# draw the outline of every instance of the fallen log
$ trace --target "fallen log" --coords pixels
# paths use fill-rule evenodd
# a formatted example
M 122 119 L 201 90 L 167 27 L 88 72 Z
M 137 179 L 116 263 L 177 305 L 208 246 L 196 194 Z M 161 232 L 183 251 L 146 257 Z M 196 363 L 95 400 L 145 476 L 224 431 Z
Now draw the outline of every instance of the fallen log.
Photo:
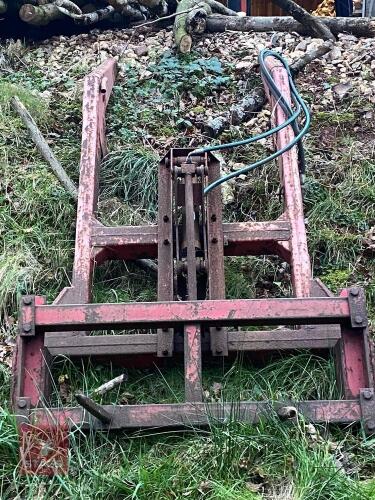
M 74 200 L 77 201 L 78 197 L 78 192 L 77 188 L 53 153 L 51 149 L 40 131 L 34 120 L 26 108 L 16 95 L 11 101 L 11 105 L 20 117 L 30 133 L 30 137 L 35 144 L 38 150 L 46 161 L 57 178 Z
M 128 12 L 129 7 L 133 6 L 137 3 L 143 6 L 152 9 L 156 9 L 161 7 L 159 6 L 163 6 L 163 10 L 165 10 L 164 6 L 166 1 L 162 0 L 138 0 L 138 2 L 132 2 L 129 0 L 107 0 L 108 4 L 109 4 L 117 11 L 121 13 Z
M 324 40 L 328 40 L 335 41 L 335 37 L 329 28 L 325 24 L 320 21 L 318 17 L 313 16 L 302 7 L 294 2 L 293 0 L 272 0 L 273 3 L 282 9 L 285 13 L 290 15 L 299 22 L 303 25 L 309 27 L 313 33 L 315 37 L 320 38 Z
M 310 28 L 301 24 L 292 17 L 236 17 L 213 14 L 208 16 L 206 21 L 207 31 L 212 33 L 230 31 L 257 32 L 294 32 L 304 36 L 314 36 Z M 327 25 L 333 34 L 337 35 L 340 33 L 348 33 L 358 37 L 375 37 L 375 19 L 369 18 L 356 18 L 352 17 L 330 18 L 319 18 L 323 23 Z
M 217 137 L 226 129 L 231 125 L 237 125 L 245 121 L 251 117 L 253 113 L 260 111 L 266 102 L 266 96 L 263 87 L 255 90 L 250 94 L 246 96 L 236 104 L 232 105 L 229 111 L 215 117 L 211 117 L 204 126 L 205 133 L 211 137 Z
M 25 4 L 20 8 L 19 15 L 22 21 L 35 26 L 43 26 L 47 25 L 52 21 L 63 18 L 65 16 L 59 10 L 56 5 L 50 4 L 35 6 L 31 4 Z
M 64 14 L 61 13 L 56 5 L 52 4 L 49 4 L 37 6 L 30 4 L 25 4 L 20 8 L 19 15 L 22 21 L 35 26 L 43 26 L 47 25 L 52 21 L 64 18 Z
M 87 11 L 82 12 L 80 8 L 69 0 L 55 0 L 55 4 L 59 11 L 63 14 L 73 19 L 75 23 L 87 25 L 94 24 L 98 22 L 106 19 L 110 19 L 115 11 L 114 7 L 109 5 L 106 7 L 94 10 L 89 10 L 93 8 L 91 4 L 86 6 Z
M 92 12 L 84 13 L 83 13 L 81 17 L 75 19 L 76 22 L 79 23 L 86 25 L 94 24 L 106 19 L 110 19 L 112 16 L 114 11 L 113 7 L 109 6 L 108 6 L 101 9 L 98 9 Z

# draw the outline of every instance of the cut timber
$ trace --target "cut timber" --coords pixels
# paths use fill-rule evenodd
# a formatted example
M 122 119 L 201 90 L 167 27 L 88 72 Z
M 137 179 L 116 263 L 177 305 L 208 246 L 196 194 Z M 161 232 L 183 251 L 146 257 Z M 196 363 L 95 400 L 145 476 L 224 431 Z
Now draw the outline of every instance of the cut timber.
M 37 26 L 43 26 L 47 25 L 52 21 L 63 18 L 65 16 L 59 10 L 56 5 L 52 4 L 48 4 L 44 5 L 36 6 L 29 4 L 25 4 L 20 8 L 19 15 L 21 20 L 29 24 Z
M 130 5 L 129 4 L 134 2 L 130 2 L 127 0 L 108 0 L 108 3 L 117 11 L 121 13 L 126 12 L 127 12 L 128 9 Z M 162 0 L 141 0 L 137 3 L 144 6 L 149 8 L 153 8 L 158 7 L 161 3 L 162 5 Z
M 213 32 L 237 31 L 250 32 L 295 32 L 303 36 L 307 35 L 309 36 L 313 35 L 312 30 L 308 27 L 301 24 L 292 17 L 233 17 L 214 14 L 207 17 L 207 32 Z M 358 37 L 366 37 L 370 38 L 375 36 L 375 19 L 361 18 L 340 17 L 338 18 L 319 18 L 323 23 L 328 26 L 332 33 L 336 35 L 340 33 L 349 33 Z
M 19 115 L 29 131 L 31 138 L 37 147 L 37 148 L 52 170 L 55 175 L 63 186 L 75 201 L 78 199 L 78 192 L 76 187 L 69 177 L 60 163 L 54 155 L 40 131 L 31 115 L 19 99 L 16 96 L 10 101 L 13 108 Z
M 335 37 L 329 28 L 325 24 L 320 21 L 318 17 L 313 16 L 309 13 L 302 7 L 297 4 L 292 0 L 272 0 L 273 3 L 283 9 L 285 13 L 290 15 L 303 25 L 309 27 L 313 33 L 317 38 L 321 38 L 327 40 L 335 41 Z
M 176 12 L 176 16 L 174 26 L 174 37 L 176 46 L 181 53 L 186 53 L 190 52 L 192 44 L 192 33 L 199 34 L 204 32 L 206 28 L 206 18 L 214 12 L 229 16 L 237 16 L 238 13 L 231 10 L 215 0 L 181 0 L 178 4 Z
M 4 0 L 0 0 L 0 14 L 2 14 L 6 12 L 7 10 L 7 5 L 5 1 Z

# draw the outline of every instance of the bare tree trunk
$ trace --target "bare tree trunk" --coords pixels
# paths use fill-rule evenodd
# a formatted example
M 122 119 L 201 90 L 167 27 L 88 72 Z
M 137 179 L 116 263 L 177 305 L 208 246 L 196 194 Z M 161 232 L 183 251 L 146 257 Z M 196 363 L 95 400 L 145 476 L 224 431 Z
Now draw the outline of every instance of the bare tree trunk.
M 283 9 L 285 13 L 289 14 L 302 24 L 309 27 L 317 38 L 321 38 L 327 40 L 335 41 L 335 37 L 327 26 L 322 23 L 317 17 L 313 16 L 300 6 L 296 4 L 293 0 L 272 0 L 273 3 Z
M 232 17 L 213 14 L 207 18 L 207 31 L 212 33 L 217 32 L 233 31 L 254 32 L 295 32 L 301 35 L 314 35 L 309 27 L 302 25 L 297 21 L 291 17 Z M 340 33 L 349 33 L 359 37 L 375 37 L 375 19 L 363 18 L 349 18 L 351 17 L 331 18 L 318 18 L 336 35 Z

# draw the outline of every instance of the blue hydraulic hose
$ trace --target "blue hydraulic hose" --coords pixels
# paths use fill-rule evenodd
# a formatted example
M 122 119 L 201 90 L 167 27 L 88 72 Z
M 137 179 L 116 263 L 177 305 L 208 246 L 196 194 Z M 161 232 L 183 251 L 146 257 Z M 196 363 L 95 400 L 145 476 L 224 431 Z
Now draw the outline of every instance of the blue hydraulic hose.
M 216 150 L 227 149 L 255 142 L 271 135 L 290 125 L 292 126 L 295 136 L 291 142 L 279 150 L 265 158 L 234 172 L 232 172 L 216 180 L 205 188 L 204 194 L 206 194 L 216 187 L 229 180 L 240 175 L 245 174 L 275 159 L 299 144 L 299 159 L 302 164 L 302 170 L 304 170 L 304 158 L 302 144 L 301 140 L 306 133 L 310 126 L 311 120 L 309 110 L 299 94 L 294 84 L 288 64 L 281 55 L 267 49 L 263 49 L 259 56 L 259 61 L 261 72 L 269 87 L 271 93 L 280 104 L 288 118 L 285 122 L 263 133 L 253 137 L 239 141 L 212 146 L 196 150 L 189 154 L 190 156 Z M 291 108 L 276 86 L 264 62 L 265 58 L 269 56 L 275 57 L 282 63 L 287 71 L 293 103 L 298 108 L 293 112 Z M 305 122 L 301 132 L 299 129 L 297 119 L 301 112 L 301 109 L 305 116 Z

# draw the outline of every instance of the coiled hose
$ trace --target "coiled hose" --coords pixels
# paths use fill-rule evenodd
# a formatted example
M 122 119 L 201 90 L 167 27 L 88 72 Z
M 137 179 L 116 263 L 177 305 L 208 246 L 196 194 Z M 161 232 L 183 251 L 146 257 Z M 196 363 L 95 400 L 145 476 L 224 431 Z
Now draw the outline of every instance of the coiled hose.
M 295 136 L 290 143 L 265 158 L 234 172 L 232 172 L 216 180 L 205 188 L 204 194 L 208 194 L 211 190 L 233 178 L 247 173 L 275 159 L 298 144 L 298 155 L 300 172 L 304 174 L 305 168 L 305 161 L 302 143 L 302 139 L 310 127 L 311 120 L 308 108 L 295 87 L 288 63 L 281 55 L 268 49 L 263 49 L 259 55 L 259 60 L 260 70 L 263 78 L 266 82 L 272 95 L 281 106 L 285 114 L 288 118 L 285 122 L 261 134 L 242 140 L 224 144 L 215 145 L 195 150 L 188 155 L 188 158 L 192 156 L 208 152 L 233 148 L 255 142 L 274 134 L 278 132 L 282 129 L 290 125 L 293 129 Z M 279 90 L 265 64 L 265 59 L 270 56 L 276 58 L 282 63 L 288 74 L 289 83 L 291 91 L 291 97 L 296 109 L 294 112 Z M 301 131 L 300 129 L 297 120 L 302 110 L 305 117 L 304 124 Z

